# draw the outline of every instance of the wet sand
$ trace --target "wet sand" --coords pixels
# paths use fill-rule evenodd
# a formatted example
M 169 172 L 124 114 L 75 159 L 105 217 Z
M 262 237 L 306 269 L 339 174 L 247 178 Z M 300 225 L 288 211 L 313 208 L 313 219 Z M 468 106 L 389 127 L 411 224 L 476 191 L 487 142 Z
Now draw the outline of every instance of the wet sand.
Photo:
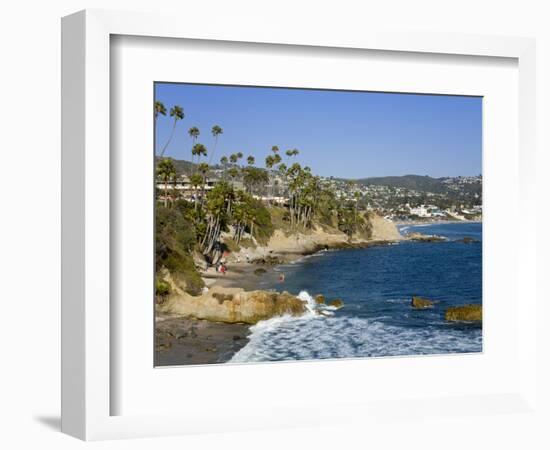
M 229 287 L 235 287 L 242 288 L 247 291 L 261 289 L 259 283 L 267 277 L 276 277 L 278 273 L 274 269 L 278 266 L 274 264 L 263 264 L 255 262 L 251 263 L 241 262 L 229 262 L 227 266 L 229 268 L 225 274 L 217 272 L 212 268 L 201 274 L 206 286 L 210 288 L 214 286 Z M 300 258 L 297 256 L 287 261 L 296 260 Z
M 155 331 L 155 366 L 196 365 L 222 363 L 229 361 L 233 355 L 248 343 L 249 325 L 243 324 L 230 324 L 183 318 L 182 317 L 157 315 Z

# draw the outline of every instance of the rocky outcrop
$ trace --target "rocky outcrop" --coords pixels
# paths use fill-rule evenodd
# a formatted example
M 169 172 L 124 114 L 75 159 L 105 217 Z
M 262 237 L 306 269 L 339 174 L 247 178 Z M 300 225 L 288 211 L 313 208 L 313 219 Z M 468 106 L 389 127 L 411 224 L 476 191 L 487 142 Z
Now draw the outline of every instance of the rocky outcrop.
M 475 239 L 471 237 L 464 237 L 462 238 L 455 241 L 456 242 L 463 243 L 467 244 L 478 243 L 481 241 Z
M 400 233 L 396 226 L 393 222 L 378 215 L 373 214 L 369 216 L 369 220 L 372 226 L 372 231 L 371 240 L 378 241 L 398 241 L 403 239 L 403 237 Z
M 448 308 L 445 312 L 445 320 L 450 321 L 476 321 L 474 322 L 482 321 L 482 304 L 469 304 L 464 306 L 452 307 Z
M 416 309 L 424 309 L 433 307 L 434 303 L 434 302 L 428 299 L 416 296 L 412 296 L 411 306 Z
M 379 243 L 388 243 L 403 240 L 402 236 L 393 222 L 375 214 L 371 214 L 369 218 L 372 233 L 369 239 L 359 236 L 355 236 L 350 240 L 346 234 L 332 227 L 315 224 L 311 230 L 287 233 L 281 229 L 276 229 L 265 246 L 258 245 L 253 248 L 243 248 L 238 252 L 234 253 L 233 258 L 250 261 L 258 264 L 273 265 L 287 262 L 293 258 L 302 255 L 312 254 L 318 251 L 332 249 L 366 247 Z
M 336 299 L 331 301 L 327 304 L 330 306 L 334 306 L 333 307 L 339 308 L 343 307 L 344 304 L 342 300 L 340 299 Z
M 407 235 L 407 239 L 420 242 L 440 242 L 448 240 L 445 237 L 436 235 L 427 235 L 417 232 L 413 232 L 408 234 Z
M 285 292 L 281 293 L 262 291 L 245 291 L 239 288 L 228 288 L 214 287 L 209 292 L 196 297 L 183 293 L 171 296 L 161 305 L 157 305 L 158 312 L 181 315 L 181 316 L 218 322 L 233 323 L 244 323 L 253 324 L 273 317 L 285 315 L 299 316 L 306 312 L 306 304 L 297 297 Z
M 325 302 L 325 296 L 321 294 L 319 294 L 315 296 L 315 300 L 317 304 L 324 304 Z

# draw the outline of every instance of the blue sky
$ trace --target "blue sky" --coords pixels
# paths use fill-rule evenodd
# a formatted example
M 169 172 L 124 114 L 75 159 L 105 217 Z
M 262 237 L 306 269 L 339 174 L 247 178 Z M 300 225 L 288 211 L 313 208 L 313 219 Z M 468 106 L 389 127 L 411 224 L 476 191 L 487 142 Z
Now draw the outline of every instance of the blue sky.
M 190 127 L 196 126 L 202 131 L 198 140 L 212 152 L 214 141 L 211 132 L 212 125 L 220 125 L 224 130 L 219 139 L 213 162 L 218 162 L 221 156 L 241 151 L 245 156 L 254 155 L 258 166 L 262 165 L 272 146 L 277 144 L 283 154 L 286 149 L 298 148 L 300 152 L 297 161 L 312 168 L 315 174 L 348 178 L 413 174 L 437 177 L 480 174 L 482 154 L 482 98 L 474 97 L 289 89 L 158 83 L 154 86 L 156 99 L 162 101 L 167 109 L 176 104 L 184 108 L 185 118 L 177 124 L 175 135 L 164 155 L 178 159 L 190 160 L 192 142 L 187 132 Z M 172 125 L 169 115 L 158 119 L 156 148 L 157 154 L 168 138 Z

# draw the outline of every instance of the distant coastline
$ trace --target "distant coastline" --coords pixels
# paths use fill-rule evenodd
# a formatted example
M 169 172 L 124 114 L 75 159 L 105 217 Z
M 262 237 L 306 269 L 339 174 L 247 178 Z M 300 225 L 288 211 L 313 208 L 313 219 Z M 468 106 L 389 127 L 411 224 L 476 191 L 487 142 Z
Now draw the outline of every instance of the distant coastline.
M 469 220 L 471 219 L 459 220 L 454 220 L 444 219 L 431 218 L 424 220 L 400 220 L 392 222 L 397 226 L 409 225 L 414 226 L 421 225 L 444 224 L 451 224 L 472 223 L 481 223 L 484 221 L 481 219 L 477 219 Z

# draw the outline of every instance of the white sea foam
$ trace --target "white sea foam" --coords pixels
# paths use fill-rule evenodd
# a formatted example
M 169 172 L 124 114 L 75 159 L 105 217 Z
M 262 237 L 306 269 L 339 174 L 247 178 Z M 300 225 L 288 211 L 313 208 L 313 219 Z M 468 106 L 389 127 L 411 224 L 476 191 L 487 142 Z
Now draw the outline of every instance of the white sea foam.
M 336 313 L 333 317 L 320 316 L 319 312 L 329 312 L 331 307 L 316 305 L 315 301 L 307 292 L 301 291 L 298 297 L 307 303 L 308 313 L 300 317 L 283 316 L 260 322 L 251 328 L 250 342 L 230 360 L 235 363 L 248 362 L 341 358 L 447 353 L 452 352 L 478 352 L 482 350 L 482 341 L 481 330 L 467 334 L 451 327 L 444 329 L 432 326 L 410 329 L 387 325 L 378 319 L 371 320 L 341 316 Z

